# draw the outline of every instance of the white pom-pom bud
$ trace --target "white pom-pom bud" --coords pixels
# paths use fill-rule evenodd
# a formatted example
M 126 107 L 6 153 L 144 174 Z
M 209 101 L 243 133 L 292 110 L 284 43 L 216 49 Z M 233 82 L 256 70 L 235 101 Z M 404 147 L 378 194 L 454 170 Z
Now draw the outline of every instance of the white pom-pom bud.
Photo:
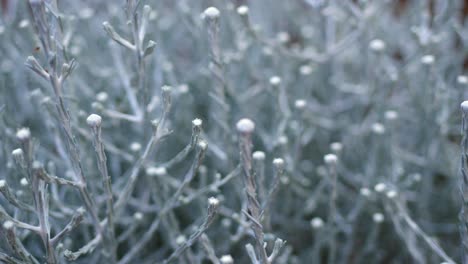
M 371 194 L 371 190 L 367 188 L 363 187 L 365 188 L 361 188 L 360 191 L 360 195 L 364 196 L 365 197 L 369 197 Z
M 0 188 L 4 188 L 6 185 L 6 181 L 4 180 L 0 180 Z
M 24 154 L 22 149 L 18 148 L 16 150 L 15 148 L 12 152 L 12 155 L 15 159 L 22 158 Z
M 136 142 L 133 142 L 132 144 L 131 142 L 130 149 L 132 152 L 136 152 L 140 151 L 142 147 L 140 143 Z
M 208 204 L 211 206 L 218 206 L 220 201 L 218 201 L 220 200 L 214 197 L 210 197 L 209 199 L 208 197 Z
M 197 118 L 192 121 L 193 126 L 201 127 L 200 126 L 202 125 L 203 121 L 200 119 Z
M 231 255 L 223 255 L 222 257 L 221 255 L 220 262 L 222 264 L 233 264 L 234 262 L 234 261 Z
M 374 213 L 372 217 L 374 222 L 377 223 L 382 223 L 384 220 L 384 215 L 381 213 Z
M 183 235 L 179 235 L 176 239 L 175 241 L 177 245 L 181 245 L 186 242 L 186 237 Z
M 96 100 L 100 102 L 104 102 L 107 101 L 108 97 L 108 94 L 105 92 L 98 92 L 100 93 L 96 94 Z
M 396 198 L 398 194 L 397 191 L 393 190 L 391 190 L 387 192 L 386 195 L 387 197 L 391 199 Z
M 305 108 L 307 104 L 307 101 L 302 99 L 299 99 L 295 101 L 294 104 L 295 108 L 301 110 Z
M 220 11 L 215 7 L 208 7 L 203 13 L 206 18 L 213 19 L 218 18 L 220 15 Z
M 330 149 L 335 153 L 340 153 L 342 151 L 343 147 L 342 143 L 338 142 L 334 142 L 330 144 Z
M 163 176 L 167 174 L 167 171 L 165 167 L 150 167 L 146 169 L 146 173 L 150 176 Z
M 374 186 L 374 190 L 379 193 L 380 193 L 384 192 L 387 188 L 386 184 L 384 183 L 379 183 Z
M 385 132 L 385 128 L 383 124 L 379 123 L 374 123 L 371 128 L 374 133 L 380 135 L 384 134 Z
M 253 132 L 255 128 L 255 124 L 252 120 L 245 118 L 243 118 L 237 122 L 236 127 L 238 131 L 238 132 L 243 133 L 251 133 Z
M 468 84 L 468 76 L 464 75 L 460 75 L 457 77 L 457 81 L 460 85 L 461 84 L 465 85 Z
M 261 161 L 265 160 L 265 153 L 262 151 L 254 151 L 252 155 L 253 159 L 257 160 L 261 160 Z
M 398 118 L 398 112 L 397 112 L 393 110 L 388 110 L 390 111 L 386 111 L 384 115 L 386 119 L 390 121 L 395 120 Z
M 133 218 L 138 221 L 142 220 L 143 218 L 143 214 L 140 212 L 136 212 L 135 214 L 134 212 Z
M 311 74 L 313 69 L 312 68 L 311 66 L 307 65 L 302 65 L 299 69 L 300 74 L 303 75 L 309 75 Z
M 421 63 L 427 65 L 432 65 L 435 61 L 435 57 L 432 55 L 426 55 L 421 58 Z
M 87 124 L 91 127 L 97 127 L 101 125 L 102 120 L 101 116 L 100 116 L 96 114 L 90 114 L 86 120 Z
M 18 130 L 16 134 L 17 139 L 21 141 L 25 141 L 30 139 L 31 135 L 29 128 L 22 128 Z
M 281 78 L 278 76 L 272 76 L 269 80 L 270 84 L 274 86 L 276 86 L 280 84 L 281 82 Z
M 310 222 L 310 223 L 312 227 L 312 228 L 317 229 L 322 228 L 324 225 L 324 223 L 322 219 L 318 217 L 313 218 Z
M 386 46 L 385 42 L 379 39 L 374 39 L 369 43 L 369 47 L 371 50 L 379 52 L 384 50 Z
M 27 186 L 28 184 L 28 182 L 26 178 L 22 178 L 20 181 L 20 184 L 23 186 Z
M 468 100 L 463 102 L 462 101 L 461 105 L 460 105 L 463 112 L 468 113 Z
M 337 164 L 338 160 L 338 157 L 334 154 L 328 154 L 324 156 L 324 160 L 325 164 L 329 165 L 333 165 Z
M 283 159 L 281 158 L 275 158 L 273 161 L 273 165 L 278 168 L 283 168 L 285 163 Z
M 197 145 L 198 145 L 198 147 L 202 150 L 206 150 L 208 146 L 207 142 L 203 140 L 200 140 Z
M 14 223 L 12 221 L 8 220 L 3 223 L 3 228 L 7 230 L 9 230 L 13 229 L 14 225 Z
M 243 5 L 239 6 L 237 9 L 237 13 L 242 16 L 244 16 L 248 14 L 249 10 L 249 8 L 247 6 Z

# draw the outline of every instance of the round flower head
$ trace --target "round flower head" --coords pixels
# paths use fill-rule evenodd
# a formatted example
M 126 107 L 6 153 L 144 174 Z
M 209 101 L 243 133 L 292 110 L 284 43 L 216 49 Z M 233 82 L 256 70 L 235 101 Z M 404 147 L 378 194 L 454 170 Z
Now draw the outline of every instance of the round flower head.
M 278 168 L 282 168 L 284 165 L 284 160 L 281 158 L 275 158 L 273 161 L 273 165 L 277 167 Z
M 461 105 L 460 105 L 463 112 L 468 113 L 468 100 L 463 102 L 462 101 Z
M 436 58 L 432 55 L 426 55 L 421 58 L 421 63 L 425 64 L 426 65 L 432 65 L 434 63 L 435 59 Z
M 6 185 L 6 181 L 4 180 L 0 180 L 0 188 L 4 188 Z
M 12 221 L 8 220 L 3 223 L 3 228 L 7 230 L 9 230 L 13 229 L 14 225 L 14 223 Z
M 379 39 L 373 39 L 369 44 L 369 48 L 373 50 L 378 52 L 379 51 L 383 51 L 385 48 L 386 47 L 385 42 Z
M 208 200 L 208 204 L 212 206 L 218 206 L 220 201 L 218 201 L 220 200 L 214 197 L 210 197 Z
M 244 5 L 242 5 L 237 8 L 237 13 L 242 16 L 247 15 L 249 11 L 249 8 L 246 6 Z
M 222 257 L 221 255 L 220 262 L 222 264 L 233 264 L 234 262 L 234 261 L 231 255 L 223 255 Z
M 324 223 L 322 219 L 318 217 L 313 218 L 310 222 L 311 226 L 315 229 L 319 229 L 319 228 L 323 227 Z
M 384 215 L 381 213 L 374 213 L 372 217 L 374 222 L 377 223 L 382 223 L 384 220 Z
M 96 114 L 93 114 L 89 115 L 87 119 L 86 118 L 87 124 L 91 127 L 96 127 L 101 125 L 102 120 L 101 116 L 100 116 Z
M 299 99 L 295 101 L 294 104 L 295 108 L 301 110 L 305 108 L 307 104 L 306 100 L 300 99 Z
M 281 78 L 278 76 L 272 76 L 269 80 L 270 84 L 274 86 L 276 86 L 280 84 L 281 82 Z
M 394 120 L 398 118 L 398 112 L 397 112 L 393 110 L 388 110 L 390 111 L 386 111 L 384 115 L 385 115 L 385 119 L 390 120 Z
M 247 118 L 243 118 L 237 122 L 236 127 L 239 133 L 252 133 L 255 129 L 255 123 L 251 120 Z
M 303 75 L 310 75 L 312 72 L 312 67 L 308 65 L 302 65 L 299 69 L 300 74 Z
M 210 19 L 214 19 L 219 17 L 220 15 L 220 11 L 215 7 L 208 7 L 203 13 L 205 16 L 206 17 Z
M 468 84 L 468 76 L 464 75 L 459 75 L 457 78 L 457 82 L 460 84 Z
M 375 185 L 374 190 L 377 192 L 381 193 L 387 189 L 387 187 L 385 183 L 379 183 Z
M 252 155 L 253 159 L 258 160 L 264 160 L 265 158 L 265 153 L 261 151 L 254 151 Z
M 328 165 L 335 165 L 338 161 L 338 157 L 334 154 L 328 154 L 324 156 L 324 162 Z
M 16 136 L 20 141 L 24 141 L 29 139 L 31 135 L 29 128 L 22 128 L 17 131 Z
M 376 134 L 381 135 L 385 133 L 385 128 L 383 124 L 379 123 L 374 123 L 372 126 L 372 131 Z
M 333 152 L 337 153 L 341 152 L 343 148 L 343 144 L 339 142 L 334 142 L 330 144 L 330 148 Z
M 201 119 L 196 118 L 196 120 L 195 118 L 192 122 L 193 126 L 197 126 L 198 127 L 202 125 L 202 123 L 203 123 Z

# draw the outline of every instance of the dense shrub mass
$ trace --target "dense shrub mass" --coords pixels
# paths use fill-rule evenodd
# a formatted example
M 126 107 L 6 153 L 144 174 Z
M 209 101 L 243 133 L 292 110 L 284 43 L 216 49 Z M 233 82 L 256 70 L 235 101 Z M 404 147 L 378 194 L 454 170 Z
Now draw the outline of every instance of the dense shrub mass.
M 459 0 L 404 1 L 382 0 L 207 0 L 113 1 L 1 0 L 0 49 L 0 263 L 220 263 L 466 263 L 463 257 L 468 250 L 468 176 L 465 172 L 468 154 L 468 103 L 460 105 L 467 97 L 468 76 L 464 75 L 468 45 L 468 30 L 465 19 L 466 2 Z

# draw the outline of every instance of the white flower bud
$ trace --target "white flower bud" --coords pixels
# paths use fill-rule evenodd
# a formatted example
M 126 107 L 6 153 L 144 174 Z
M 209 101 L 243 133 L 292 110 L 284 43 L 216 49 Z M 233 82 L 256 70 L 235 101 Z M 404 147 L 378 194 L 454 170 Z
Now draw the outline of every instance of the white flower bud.
M 307 101 L 302 99 L 299 99 L 295 101 L 294 104 L 295 108 L 301 110 L 305 108 L 307 104 Z
M 6 185 L 6 181 L 4 180 L 0 180 L 0 188 L 4 188 Z
M 86 120 L 87 124 L 91 127 L 97 127 L 101 125 L 102 120 L 101 116 L 100 116 L 96 114 L 90 114 Z
M 16 150 L 15 148 L 12 152 L 12 156 L 16 159 L 20 159 L 22 158 L 24 154 L 22 149 L 18 148 Z
M 270 84 L 274 86 L 276 86 L 280 84 L 281 82 L 281 78 L 278 76 L 272 76 L 269 80 Z
M 265 153 L 262 151 L 254 151 L 252 155 L 253 159 L 258 160 L 259 160 L 263 161 L 265 158 Z
M 313 70 L 311 66 L 307 65 L 303 65 L 301 66 L 300 66 L 299 70 L 300 74 L 306 76 L 306 75 L 310 75 L 311 74 Z
M 146 174 L 150 176 L 163 176 L 167 174 L 167 171 L 165 167 L 150 167 L 146 169 Z
M 461 84 L 465 85 L 468 84 L 468 76 L 464 75 L 460 75 L 457 77 L 457 81 L 460 85 Z
M 208 200 L 208 204 L 211 206 L 218 206 L 220 201 L 216 198 L 214 197 L 210 197 Z
M 130 145 L 130 149 L 132 152 L 136 152 L 140 151 L 142 147 L 140 143 L 136 142 L 132 142 Z
M 20 184 L 23 186 L 27 186 L 28 184 L 28 182 L 26 178 L 22 178 L 20 181 Z
M 275 158 L 273 161 L 273 165 L 278 168 L 282 168 L 283 167 L 285 162 L 284 161 L 282 158 Z
M 385 133 L 385 128 L 383 124 L 379 123 L 374 123 L 371 128 L 374 133 L 378 135 L 381 135 Z
M 20 28 L 24 28 L 28 27 L 30 23 L 29 20 L 25 19 L 24 19 L 20 21 L 18 27 Z
M 8 220 L 3 223 L 3 228 L 7 230 L 10 230 L 14 228 L 14 223 L 12 221 Z
M 324 162 L 328 165 L 333 165 L 337 164 L 338 160 L 338 157 L 334 154 L 328 154 L 324 156 Z
M 134 219 L 138 221 L 142 220 L 143 218 L 143 214 L 140 212 L 135 212 L 133 216 Z
M 186 237 L 183 235 L 179 235 L 176 239 L 175 241 L 177 245 L 181 245 L 186 242 Z
M 435 57 L 432 55 L 426 55 L 421 58 L 421 63 L 427 65 L 432 65 L 435 61 Z
M 384 50 L 386 46 L 385 42 L 379 39 L 373 39 L 369 44 L 369 48 L 374 51 L 379 52 Z
M 203 150 L 206 150 L 208 146 L 207 142 L 203 140 L 200 140 L 197 145 L 198 145 L 199 148 Z
M 284 32 L 279 32 L 276 37 L 279 42 L 281 43 L 285 43 L 289 42 L 291 38 L 289 34 L 290 33 Z
M 243 5 L 239 6 L 237 9 L 237 13 L 242 16 L 244 16 L 248 14 L 249 10 L 249 8 L 247 6 Z
M 312 227 L 312 228 L 317 229 L 322 228 L 324 225 L 324 223 L 322 219 L 318 217 L 313 218 L 310 222 L 310 223 Z
M 25 141 L 30 139 L 31 135 L 29 128 L 22 128 L 18 130 L 16 134 L 17 139 L 21 141 Z
M 234 261 L 231 255 L 223 255 L 222 257 L 221 255 L 220 262 L 222 264 L 233 264 L 234 262 Z
M 243 133 L 251 133 L 253 132 L 255 128 L 255 124 L 252 120 L 245 118 L 243 118 L 237 122 L 236 127 L 238 131 L 238 132 Z
M 220 15 L 220 11 L 215 7 L 208 7 L 203 13 L 205 17 L 211 19 L 215 19 L 219 17 Z
M 385 119 L 389 120 L 390 121 L 394 120 L 398 118 L 398 112 L 391 110 L 384 112 Z
M 361 188 L 360 191 L 360 195 L 364 196 L 365 197 L 369 197 L 371 194 L 371 190 L 367 188 L 363 187 L 365 188 Z
M 107 101 L 108 97 L 108 94 L 105 92 L 98 92 L 100 93 L 96 94 L 96 100 L 100 102 L 104 102 Z
M 201 119 L 196 118 L 196 120 L 195 118 L 192 122 L 193 126 L 195 126 L 200 127 L 202 124 L 203 123 Z
M 393 190 L 391 190 L 387 192 L 386 195 L 387 197 L 391 199 L 396 198 L 398 194 L 397 191 Z
M 377 223 L 382 223 L 384 220 L 384 215 L 381 213 L 374 213 L 372 217 L 374 222 Z
M 466 113 L 468 113 L 468 99 L 467 101 L 463 101 L 460 106 L 461 106 L 462 111 Z
M 379 183 L 374 186 L 374 190 L 379 193 L 381 193 L 385 191 L 387 189 L 387 185 L 384 183 Z
M 330 144 L 330 149 L 335 153 L 340 153 L 342 151 L 343 147 L 342 143 L 338 142 L 334 142 Z

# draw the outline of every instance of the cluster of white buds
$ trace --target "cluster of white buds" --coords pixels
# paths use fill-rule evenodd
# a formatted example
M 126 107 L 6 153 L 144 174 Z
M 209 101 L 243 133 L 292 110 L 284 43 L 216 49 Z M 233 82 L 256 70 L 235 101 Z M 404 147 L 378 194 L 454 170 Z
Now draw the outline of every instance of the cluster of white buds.
M 8 220 L 3 223 L 3 228 L 6 230 L 10 230 L 14 228 L 14 223 L 12 221 Z
M 195 118 L 197 119 L 192 120 L 192 125 L 196 127 L 201 127 L 201 126 L 203 122 L 201 119 Z
M 306 105 L 307 105 L 307 101 L 302 99 L 299 99 L 295 101 L 294 104 L 295 108 L 299 110 L 301 110 L 305 109 Z
M 186 241 L 186 237 L 183 235 L 179 235 L 178 237 L 177 235 L 176 241 L 175 239 L 176 244 L 180 246 L 181 245 L 185 243 Z
M 133 218 L 138 221 L 141 221 L 143 218 L 143 214 L 140 212 L 136 212 L 133 214 Z
M 468 99 L 467 101 L 463 101 L 460 106 L 461 108 L 464 113 L 468 113 Z
M 299 70 L 300 74 L 306 76 L 311 74 L 313 70 L 313 68 L 311 66 L 307 65 L 304 65 L 300 66 Z
M 136 142 L 132 142 L 130 145 L 130 149 L 132 152 L 136 152 L 140 151 L 142 147 L 140 143 Z
M 397 112 L 393 110 L 389 110 L 384 113 L 384 115 L 386 120 L 392 121 L 397 119 L 398 117 L 398 112 Z
M 279 170 L 280 170 L 284 169 L 284 165 L 285 163 L 283 159 L 281 158 L 275 158 L 273 161 L 273 165 Z
M 330 144 L 330 148 L 333 152 L 337 154 L 341 153 L 341 152 L 343 148 L 343 144 L 339 142 L 334 142 Z
M 365 187 L 364 187 L 360 189 L 360 195 L 364 196 L 365 197 L 369 197 L 372 193 L 370 189 Z
M 464 75 L 461 75 L 457 76 L 457 82 L 460 84 L 464 85 L 468 84 L 468 76 Z
M 374 123 L 371 128 L 373 133 L 378 134 L 376 135 L 381 135 L 385 133 L 385 126 L 383 124 L 379 123 Z
M 397 197 L 398 193 L 396 190 L 391 190 L 387 192 L 386 195 L 389 199 L 393 199 Z

